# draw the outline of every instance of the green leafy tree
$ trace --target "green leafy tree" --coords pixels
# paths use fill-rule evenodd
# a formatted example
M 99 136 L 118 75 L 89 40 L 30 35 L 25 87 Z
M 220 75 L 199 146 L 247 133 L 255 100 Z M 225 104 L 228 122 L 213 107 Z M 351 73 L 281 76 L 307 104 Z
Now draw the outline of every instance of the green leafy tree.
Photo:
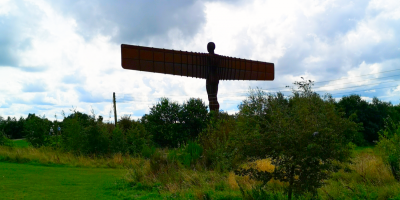
M 50 137 L 49 133 L 50 127 L 50 121 L 43 116 L 43 117 L 36 116 L 35 114 L 29 114 L 24 125 L 24 130 L 26 135 L 27 141 L 31 143 L 34 147 L 38 147 L 48 145 L 49 141 L 50 143 L 49 137 Z
M 185 137 L 185 139 L 184 137 L 185 142 L 189 140 L 195 140 L 203 129 L 206 128 L 208 120 L 208 115 L 207 107 L 204 102 L 200 99 L 190 98 L 188 101 L 184 102 L 180 111 L 179 119 L 182 126 L 182 130 Z
M 176 102 L 172 102 L 167 98 L 161 98 L 159 102 L 151 108 L 149 114 L 144 115 L 142 118 L 142 122 L 145 126 L 145 129 L 150 132 L 153 137 L 153 141 L 157 144 L 162 147 L 177 147 L 180 142 L 181 144 L 184 140 L 184 136 L 180 133 L 182 132 L 182 127 L 179 120 L 180 108 L 179 104 Z
M 24 124 L 25 120 L 22 116 L 18 121 L 14 116 L 13 118 L 9 117 L 5 120 L 2 121 L 4 122 L 0 124 L 0 131 L 1 129 L 4 133 L 4 134 L 13 139 L 17 139 L 22 138 L 25 136 L 24 128 Z
M 152 136 L 145 128 L 144 125 L 139 122 L 140 121 L 136 121 L 132 120 L 131 127 L 126 131 L 127 147 L 130 154 L 139 154 L 144 151 L 142 150 L 145 148 L 153 147 Z
M 6 136 L 2 130 L 0 130 L 0 146 L 8 146 L 10 147 L 14 146 L 13 142 Z
M 127 151 L 127 143 L 126 138 L 124 135 L 122 130 L 117 126 L 113 131 L 113 133 L 111 137 L 110 148 L 112 153 L 119 153 L 117 152 L 126 153 Z
M 239 149 L 243 156 L 249 159 L 259 159 L 270 158 L 275 168 L 273 172 L 262 172 L 252 169 L 238 170 L 237 173 L 243 175 L 247 174 L 266 183 L 272 178 L 288 183 L 288 198 L 292 199 L 292 193 L 299 194 L 306 192 L 316 193 L 316 189 L 322 186 L 331 173 L 338 169 L 337 163 L 349 161 L 352 146 L 349 144 L 350 140 L 345 135 L 354 134 L 359 130 L 357 124 L 342 116 L 335 108 L 335 101 L 328 95 L 323 99 L 316 93 L 311 90 L 312 82 L 308 81 L 294 82 L 300 90 L 293 90 L 293 96 L 285 97 L 282 93 L 264 95 L 263 91 L 252 92 L 239 108 L 237 131 L 232 138 L 236 143 L 235 147 Z
M 349 96 L 344 96 L 337 104 L 338 108 L 345 112 L 345 116 L 354 118 L 354 121 L 362 124 L 363 129 L 361 131 L 363 138 L 359 137 L 359 136 L 355 138 L 354 143 L 360 146 L 365 145 L 365 141 L 372 144 L 379 139 L 378 131 L 384 128 L 384 119 L 389 116 L 390 116 L 394 119 L 400 120 L 399 117 L 399 113 L 393 106 L 390 102 L 384 102 L 380 100 L 375 96 L 370 104 L 365 100 L 362 99 L 360 95 L 353 94 Z
M 383 159 L 384 162 L 389 166 L 394 177 L 398 181 L 400 181 L 400 126 L 400 122 L 394 122 L 389 116 L 385 121 L 385 128 L 379 131 L 379 142 L 377 142 L 376 148 L 379 153 Z

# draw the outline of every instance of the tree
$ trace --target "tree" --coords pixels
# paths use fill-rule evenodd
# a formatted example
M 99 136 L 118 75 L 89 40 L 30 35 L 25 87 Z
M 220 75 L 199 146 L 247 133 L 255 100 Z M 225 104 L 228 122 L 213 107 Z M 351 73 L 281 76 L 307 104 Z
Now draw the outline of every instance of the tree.
M 206 128 L 208 119 L 207 111 L 207 107 L 204 102 L 200 99 L 190 98 L 188 101 L 184 102 L 181 108 L 179 118 L 180 121 L 182 126 L 182 130 L 185 137 L 184 140 L 185 142 L 189 140 L 195 140 L 203 129 Z
M 179 104 L 176 102 L 172 102 L 167 98 L 161 98 L 159 102 L 151 108 L 149 114 L 144 115 L 141 120 L 144 125 L 146 130 L 150 132 L 152 136 L 155 143 L 162 147 L 177 147 L 179 143 L 183 143 L 183 138 L 181 134 L 182 128 L 180 124 L 179 116 L 180 108 Z
M 237 173 L 243 175 L 247 174 L 266 183 L 272 178 L 288 183 L 288 195 L 291 200 L 292 193 L 299 194 L 307 191 L 316 194 L 316 189 L 322 186 L 331 173 L 338 169 L 336 163 L 349 161 L 351 150 L 350 141 L 346 135 L 354 135 L 358 130 L 357 124 L 346 118 L 342 118 L 343 114 L 335 110 L 335 100 L 327 94 L 323 99 L 316 93 L 311 91 L 312 81 L 307 81 L 294 82 L 300 90 L 293 90 L 293 96 L 286 97 L 281 93 L 265 95 L 261 90 L 251 92 L 249 97 L 241 104 L 238 119 L 237 130 L 233 137 L 237 147 L 245 158 L 252 159 L 259 159 L 270 158 L 275 168 L 273 172 L 262 172 L 252 169 L 238 170 Z
M 46 145 L 49 141 L 49 139 L 50 121 L 43 116 L 43 117 L 36 116 L 35 114 L 29 114 L 24 125 L 24 129 L 27 139 L 27 141 L 31 143 L 34 147 L 38 147 Z
M 366 141 L 370 144 L 372 144 L 379 139 L 378 131 L 384 127 L 384 119 L 390 115 L 393 119 L 399 119 L 398 114 L 393 106 L 390 102 L 385 102 L 381 101 L 375 96 L 370 104 L 365 100 L 362 99 L 360 95 L 353 94 L 349 96 L 344 96 L 337 104 L 338 108 L 344 111 L 346 117 L 352 116 L 357 123 L 361 123 L 363 128 L 361 131 L 364 141 Z M 365 143 L 360 139 L 353 141 L 356 145 L 362 145 Z
M 385 127 L 379 131 L 379 141 L 376 146 L 377 151 L 383 159 L 386 165 L 390 167 L 393 177 L 398 181 L 400 181 L 400 145 L 399 147 L 400 141 L 400 122 L 395 122 L 389 117 L 385 119 Z

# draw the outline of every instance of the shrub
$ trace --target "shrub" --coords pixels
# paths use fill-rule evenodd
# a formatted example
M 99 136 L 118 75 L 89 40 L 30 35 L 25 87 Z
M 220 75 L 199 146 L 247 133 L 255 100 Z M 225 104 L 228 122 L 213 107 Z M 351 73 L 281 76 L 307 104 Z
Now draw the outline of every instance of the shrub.
M 157 144 L 162 147 L 177 147 L 178 143 L 182 143 L 184 137 L 180 134 L 181 132 L 181 126 L 179 122 L 179 114 L 180 108 L 179 104 L 175 102 L 171 102 L 168 98 L 161 98 L 159 103 L 150 108 L 150 113 L 143 116 L 142 118 L 142 122 L 145 126 L 145 129 L 150 132 L 153 137 L 153 141 Z
M 191 98 L 187 101 L 182 104 L 180 112 L 179 119 L 179 120 L 182 126 L 182 134 L 185 136 L 184 141 L 185 143 L 189 140 L 195 140 L 204 128 L 206 128 L 208 120 L 208 114 L 207 107 L 204 102 L 200 99 Z
M 49 136 L 50 125 L 50 121 L 43 117 L 41 118 L 37 116 L 34 114 L 29 114 L 24 125 L 24 129 L 26 136 L 28 142 L 32 144 L 32 146 L 37 147 L 44 146 L 49 144 L 49 140 L 50 134 Z
M 382 158 L 387 165 L 390 166 L 392 174 L 397 181 L 400 181 L 400 145 L 399 147 L 400 141 L 400 122 L 396 123 L 389 117 L 385 120 L 385 128 L 383 129 L 379 132 L 379 141 L 376 146 L 379 153 L 382 157 Z
M 105 125 L 98 121 L 94 123 L 88 127 L 84 128 L 84 135 L 86 135 L 84 143 L 85 145 L 84 149 L 84 153 L 91 154 L 96 154 L 103 155 L 109 153 L 109 135 L 105 126 Z
M 0 130 L 0 146 L 8 146 L 10 147 L 14 146 L 13 142 L 6 136 L 2 130 Z
M 172 102 L 167 98 L 161 98 L 159 102 L 150 109 L 150 113 L 143 116 L 142 121 L 146 129 L 153 137 L 154 142 L 161 147 L 178 147 L 179 144 L 185 143 L 191 140 L 195 140 L 201 131 L 206 127 L 207 121 L 207 108 L 202 100 L 192 98 L 180 105 L 176 102 Z
M 111 137 L 110 148 L 112 153 L 119 153 L 117 152 L 126 153 L 127 151 L 127 146 L 126 137 L 124 137 L 124 135 L 121 129 L 117 126 L 113 131 L 113 133 Z
M 63 126 L 61 138 L 61 146 L 64 150 L 72 152 L 76 154 L 98 154 L 102 155 L 110 153 L 110 143 L 114 140 L 110 139 L 113 132 L 113 128 L 110 129 L 108 125 L 102 123 L 101 118 L 97 118 L 97 122 L 94 116 L 91 116 L 74 111 L 74 114 L 72 114 L 68 117 L 63 119 Z
M 25 119 L 22 116 L 18 121 L 14 116 L 13 118 L 9 117 L 5 120 L 0 121 L 0 130 L 2 130 L 5 135 L 12 139 L 17 139 L 25 137 L 24 126 Z
M 203 148 L 198 144 L 195 142 L 189 141 L 188 144 L 184 145 L 177 149 L 170 150 L 167 157 L 168 161 L 172 163 L 176 163 L 178 162 L 182 164 L 186 167 L 188 168 L 192 166 L 197 163 L 201 156 L 203 152 Z
M 286 98 L 281 93 L 264 95 L 261 91 L 251 93 L 250 97 L 240 106 L 237 129 L 233 137 L 234 142 L 244 157 L 251 159 L 259 159 L 270 158 L 275 168 L 272 173 L 246 170 L 238 171 L 239 175 L 252 175 L 265 183 L 272 179 L 288 183 L 288 198 L 291 199 L 292 193 L 299 194 L 309 192 L 315 195 L 317 188 L 321 187 L 330 174 L 338 169 L 337 163 L 349 161 L 351 154 L 351 146 L 346 138 L 346 134 L 355 134 L 358 130 L 357 124 L 345 118 L 335 109 L 334 100 L 328 95 L 324 100 L 317 94 L 311 91 L 312 81 L 295 82 L 300 90 L 293 90 L 293 96 Z
M 152 137 L 146 130 L 143 124 L 142 125 L 139 121 L 135 121 L 133 120 L 128 124 L 130 124 L 128 129 L 122 128 L 123 130 L 125 129 L 126 130 L 125 134 L 126 136 L 128 152 L 131 154 L 136 155 L 141 154 L 146 147 L 153 146 Z
M 207 126 L 199 136 L 199 142 L 204 149 L 203 158 L 206 166 L 221 171 L 225 171 L 230 169 L 236 166 L 236 156 L 238 155 L 234 146 L 230 146 L 230 137 L 235 128 L 235 119 L 227 114 L 222 112 L 218 113 L 211 112 L 209 118 L 210 120 Z
M 361 99 L 360 95 L 353 94 L 349 96 L 345 96 L 337 103 L 337 107 L 345 112 L 346 117 L 353 115 L 355 122 L 360 123 L 363 128 L 360 131 L 361 135 L 358 135 L 352 142 L 358 145 L 365 145 L 365 141 L 371 144 L 379 138 L 378 131 L 384 128 L 384 119 L 389 116 L 393 118 L 399 120 L 399 115 L 398 113 L 390 102 L 384 102 L 380 100 L 375 96 L 370 104 L 365 100 Z

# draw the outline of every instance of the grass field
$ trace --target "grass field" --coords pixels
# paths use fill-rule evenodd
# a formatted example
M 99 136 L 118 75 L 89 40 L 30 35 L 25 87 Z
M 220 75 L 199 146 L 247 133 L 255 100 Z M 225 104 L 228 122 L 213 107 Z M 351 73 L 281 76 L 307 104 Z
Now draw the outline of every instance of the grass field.
M 114 191 L 110 190 L 116 182 L 122 178 L 125 172 L 124 170 L 117 169 L 85 168 L 40 166 L 36 165 L 11 163 L 0 162 L 0 199 L 117 199 Z
M 120 154 L 116 154 L 110 157 L 88 157 L 64 152 L 48 148 L 33 148 L 24 140 L 14 140 L 15 147 L 6 147 L 0 146 L 0 199 L 226 199 L 243 199 L 237 183 L 251 188 L 255 182 L 244 177 L 237 177 L 233 172 L 220 174 L 214 171 L 185 169 L 174 166 L 164 166 L 161 174 L 145 173 L 150 169 L 148 165 L 149 161 L 140 162 L 142 159 Z M 355 148 L 353 163 L 349 165 L 347 171 L 341 170 L 333 175 L 318 192 L 320 199 L 383 199 L 400 200 L 400 183 L 394 179 L 388 167 L 384 165 L 381 159 L 375 152 L 374 148 L 369 147 Z M 255 164 L 259 170 L 271 171 L 274 167 L 268 162 L 260 160 Z M 278 181 L 268 182 L 268 188 L 275 190 L 279 193 L 283 193 L 282 184 Z M 286 199 L 287 197 L 281 195 L 278 199 Z M 138 182 L 137 178 L 143 180 Z M 141 173 L 144 177 L 140 178 Z
M 30 146 L 30 144 L 24 139 L 20 139 L 16 140 L 12 140 L 13 144 L 14 142 L 15 147 L 20 147 L 22 148 Z

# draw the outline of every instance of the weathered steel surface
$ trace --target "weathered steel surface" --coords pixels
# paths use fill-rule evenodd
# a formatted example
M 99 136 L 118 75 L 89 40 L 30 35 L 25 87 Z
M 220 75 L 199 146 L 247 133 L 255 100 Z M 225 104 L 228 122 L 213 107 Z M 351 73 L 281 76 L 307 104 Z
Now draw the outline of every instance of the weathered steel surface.
M 206 79 L 209 71 L 210 60 L 214 60 L 217 65 L 219 80 L 254 80 L 258 81 L 274 80 L 274 64 L 272 63 L 248 60 L 244 59 L 228 57 L 215 54 L 201 53 L 181 51 L 162 49 L 131 45 L 121 44 L 122 66 L 125 69 L 137 70 L 142 71 L 175 75 Z
M 206 88 L 208 95 L 210 110 L 219 111 L 219 104 L 217 98 L 219 80 L 258 80 L 262 81 L 269 80 L 274 80 L 274 64 L 272 63 L 248 60 L 218 55 L 214 53 L 215 47 L 215 43 L 211 42 L 207 46 L 209 53 L 201 53 L 181 51 L 163 49 L 123 44 L 121 46 L 122 68 L 127 69 L 136 70 L 156 73 L 160 73 L 183 76 L 206 79 Z

